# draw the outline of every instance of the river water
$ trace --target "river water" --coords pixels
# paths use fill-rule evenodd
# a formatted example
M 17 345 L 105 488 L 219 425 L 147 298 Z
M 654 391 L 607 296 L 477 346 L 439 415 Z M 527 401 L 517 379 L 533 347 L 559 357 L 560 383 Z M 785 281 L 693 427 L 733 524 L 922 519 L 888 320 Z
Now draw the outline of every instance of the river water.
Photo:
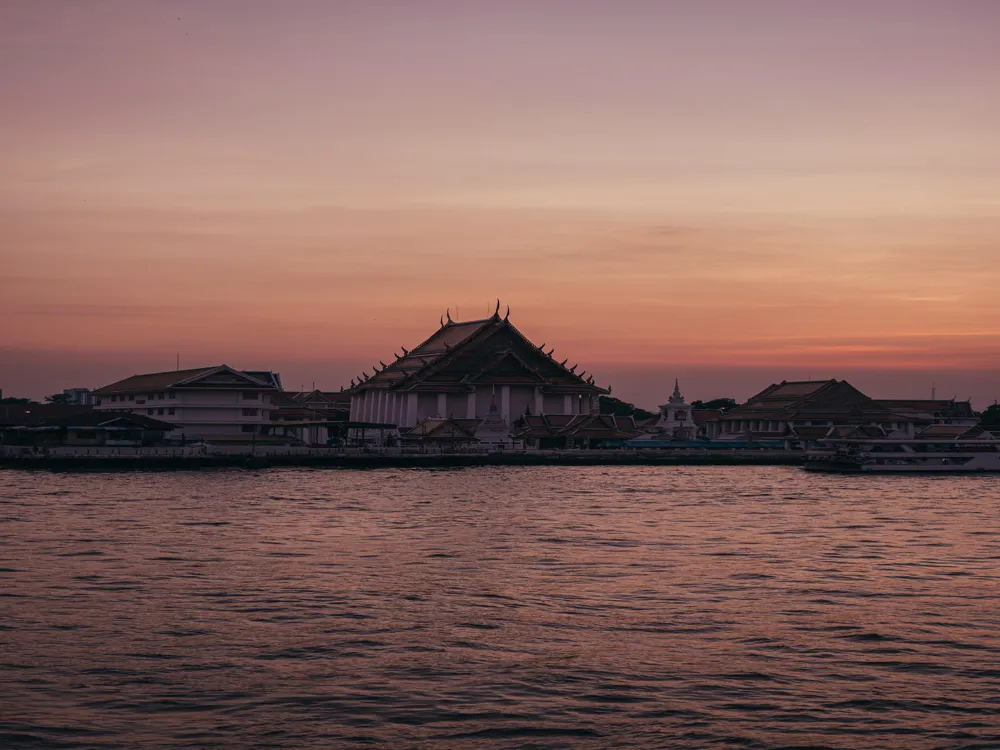
M 816 475 L 785 467 L 543 468 L 367 471 L 295 470 L 94 474 L 0 473 L 0 747 L 359 747 L 1000 748 L 1000 477 L 851 477 Z

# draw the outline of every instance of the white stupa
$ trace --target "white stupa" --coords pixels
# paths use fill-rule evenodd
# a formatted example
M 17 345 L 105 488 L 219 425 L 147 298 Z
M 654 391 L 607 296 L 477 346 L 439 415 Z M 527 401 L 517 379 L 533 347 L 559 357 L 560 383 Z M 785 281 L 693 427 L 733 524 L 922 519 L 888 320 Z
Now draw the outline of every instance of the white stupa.
M 482 421 L 476 429 L 475 436 L 481 444 L 492 450 L 512 447 L 513 443 L 509 427 L 503 418 L 496 404 L 494 392 L 488 414 Z
M 666 404 L 660 405 L 660 417 L 655 426 L 655 431 L 662 436 L 680 440 L 694 440 L 697 434 L 697 428 L 692 416 L 690 407 L 686 402 L 679 388 L 679 381 L 675 379 L 674 389 Z

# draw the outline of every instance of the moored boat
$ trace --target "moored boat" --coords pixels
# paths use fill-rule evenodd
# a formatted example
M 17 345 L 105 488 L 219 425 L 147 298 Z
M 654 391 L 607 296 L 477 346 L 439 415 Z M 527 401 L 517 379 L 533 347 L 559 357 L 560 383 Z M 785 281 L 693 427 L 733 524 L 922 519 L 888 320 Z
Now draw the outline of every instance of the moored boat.
M 951 439 L 847 438 L 827 439 L 818 448 L 807 452 L 804 468 L 811 471 L 850 473 L 969 472 L 1000 472 L 1000 442 L 987 432 L 980 437 Z

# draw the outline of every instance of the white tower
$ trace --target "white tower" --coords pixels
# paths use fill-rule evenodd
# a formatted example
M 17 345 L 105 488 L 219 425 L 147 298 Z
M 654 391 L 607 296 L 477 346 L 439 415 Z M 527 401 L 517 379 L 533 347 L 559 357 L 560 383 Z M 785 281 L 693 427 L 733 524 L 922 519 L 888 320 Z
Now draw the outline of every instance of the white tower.
M 674 389 L 666 404 L 660 405 L 660 418 L 656 426 L 658 431 L 669 437 L 682 440 L 691 440 L 695 438 L 697 430 L 691 414 L 691 408 L 686 403 L 679 389 L 679 382 L 675 379 Z

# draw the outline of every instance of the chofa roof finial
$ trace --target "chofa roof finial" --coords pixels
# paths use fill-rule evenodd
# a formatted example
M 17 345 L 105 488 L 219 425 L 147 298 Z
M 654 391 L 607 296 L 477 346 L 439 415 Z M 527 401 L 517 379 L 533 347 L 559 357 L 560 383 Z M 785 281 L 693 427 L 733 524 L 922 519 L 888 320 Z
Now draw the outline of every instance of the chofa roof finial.
M 447 309 L 446 310 L 446 315 L 447 321 L 450 325 L 453 321 L 450 316 L 450 308 L 449 308 Z
M 500 301 L 498 297 L 494 314 L 494 317 L 499 317 L 499 316 Z
M 509 304 L 506 308 L 506 312 L 504 318 L 505 321 L 509 319 L 510 311 L 510 309 Z

